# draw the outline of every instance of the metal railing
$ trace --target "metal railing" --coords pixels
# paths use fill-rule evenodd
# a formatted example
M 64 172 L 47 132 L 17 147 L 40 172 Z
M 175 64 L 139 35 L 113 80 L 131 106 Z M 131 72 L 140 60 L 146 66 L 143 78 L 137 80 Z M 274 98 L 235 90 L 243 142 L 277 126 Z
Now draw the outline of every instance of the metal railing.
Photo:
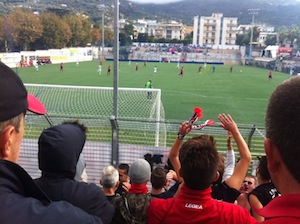
M 149 124 L 149 120 L 134 120 L 118 119 L 119 137 L 118 151 L 119 163 L 126 163 L 131 164 L 135 159 L 142 158 L 147 154 L 159 158 L 162 166 L 167 160 L 171 146 L 177 135 L 178 129 L 181 121 L 171 121 L 161 122 L 160 126 L 165 128 L 160 130 L 162 136 L 161 141 L 165 141 L 165 146 L 155 147 L 155 126 Z M 83 151 L 88 175 L 88 181 L 98 184 L 100 179 L 103 168 L 111 163 L 112 145 L 112 125 L 109 118 L 100 117 L 96 119 L 94 118 L 52 117 L 53 124 L 58 124 L 64 121 L 77 119 L 82 123 L 88 127 L 87 138 Z M 44 116 L 35 116 L 28 114 L 25 121 L 25 133 L 21 148 L 19 163 L 34 179 L 40 176 L 40 171 L 38 168 L 38 138 L 43 129 L 50 127 Z M 257 156 L 264 155 L 263 145 L 265 129 L 251 125 L 242 125 L 238 128 L 246 141 L 251 151 L 253 160 L 257 160 Z M 200 130 L 193 130 L 186 138 L 194 135 L 203 134 L 213 135 L 217 143 L 217 148 L 220 153 L 224 153 L 227 149 L 226 137 L 228 133 L 218 125 L 214 125 Z M 237 148 L 233 140 L 233 144 L 237 160 L 239 157 Z M 249 172 L 252 171 L 250 166 Z

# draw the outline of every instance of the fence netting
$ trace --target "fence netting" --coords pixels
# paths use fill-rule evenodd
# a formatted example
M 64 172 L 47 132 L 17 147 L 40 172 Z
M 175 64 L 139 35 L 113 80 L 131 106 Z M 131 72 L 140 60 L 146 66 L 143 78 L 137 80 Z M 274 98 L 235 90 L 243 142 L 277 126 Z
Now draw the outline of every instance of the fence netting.
M 119 140 L 118 149 L 119 163 L 126 163 L 130 164 L 135 160 L 139 158 L 144 158 L 146 154 L 155 159 L 153 166 L 159 165 L 163 166 L 166 163 L 171 146 L 177 135 L 178 129 L 181 121 L 165 121 L 158 124 L 164 127 L 165 146 L 156 146 L 155 143 L 157 122 L 149 122 L 149 120 L 118 119 L 119 133 Z M 98 184 L 101 177 L 101 173 L 104 167 L 110 165 L 112 152 L 112 129 L 109 117 L 90 118 L 90 117 L 58 117 L 49 117 L 57 124 L 66 121 L 77 120 L 88 127 L 87 138 L 83 151 L 88 177 L 88 181 Z M 38 168 L 38 138 L 41 132 L 50 125 L 44 116 L 38 116 L 34 115 L 29 112 L 26 116 L 25 121 L 25 133 L 21 147 L 19 163 L 34 179 L 38 177 L 42 174 Z M 263 143 L 265 131 L 261 128 L 251 125 L 241 125 L 239 128 L 241 133 L 248 144 L 252 154 L 253 161 L 257 160 L 258 156 L 264 155 Z M 217 148 L 220 153 L 224 153 L 227 149 L 226 137 L 227 133 L 223 128 L 216 124 L 201 130 L 193 130 L 186 138 L 199 134 L 209 134 L 215 137 L 217 144 Z M 237 161 L 239 158 L 238 151 L 235 143 L 232 140 Z M 251 165 L 248 172 L 253 170 Z

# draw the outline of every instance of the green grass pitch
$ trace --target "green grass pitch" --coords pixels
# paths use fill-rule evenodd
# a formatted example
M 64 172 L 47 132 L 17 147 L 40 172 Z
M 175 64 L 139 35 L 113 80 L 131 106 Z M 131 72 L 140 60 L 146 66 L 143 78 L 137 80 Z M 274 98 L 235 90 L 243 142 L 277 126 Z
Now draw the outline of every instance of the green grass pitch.
M 202 120 L 213 119 L 217 121 L 217 117 L 219 113 L 230 113 L 238 124 L 254 124 L 258 126 L 263 126 L 266 107 L 271 93 L 277 85 L 284 80 L 290 78 L 288 74 L 273 72 L 273 80 L 268 80 L 268 70 L 253 67 L 233 65 L 233 73 L 229 71 L 230 65 L 216 65 L 216 71 L 212 73 L 212 65 L 208 64 L 205 70 L 202 64 L 202 72 L 198 73 L 199 64 L 180 64 L 184 69 L 184 77 L 179 76 L 179 69 L 176 67 L 177 63 L 153 63 L 148 62 L 144 68 L 144 62 L 139 62 L 139 68 L 137 72 L 135 70 L 135 63 L 120 62 L 119 67 L 119 87 L 144 88 L 146 82 L 150 79 L 152 80 L 153 88 L 159 88 L 162 92 L 162 100 L 164 107 L 167 120 L 187 120 L 192 115 L 194 106 L 202 107 L 203 112 L 203 116 Z M 103 63 L 101 76 L 97 73 L 99 61 L 92 61 L 88 62 L 80 62 L 78 66 L 74 63 L 66 63 L 61 73 L 59 64 L 47 65 L 39 66 L 39 71 L 35 71 L 35 67 L 19 68 L 18 73 L 24 83 L 63 85 L 90 86 L 113 87 L 113 61 L 106 61 Z M 106 75 L 108 64 L 112 65 L 112 70 L 111 75 Z M 153 75 L 153 69 L 156 64 L 158 70 L 157 75 Z

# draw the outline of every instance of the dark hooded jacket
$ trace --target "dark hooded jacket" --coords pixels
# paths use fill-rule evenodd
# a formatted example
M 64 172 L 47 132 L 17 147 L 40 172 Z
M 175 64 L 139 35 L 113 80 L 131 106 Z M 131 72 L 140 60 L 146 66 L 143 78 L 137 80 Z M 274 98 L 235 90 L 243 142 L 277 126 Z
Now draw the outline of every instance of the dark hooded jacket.
M 45 224 L 49 223 L 62 224 L 70 223 L 75 224 L 102 224 L 100 218 L 89 214 L 65 201 L 52 202 L 34 182 L 25 170 L 16 164 L 6 160 L 0 160 L 0 223 L 7 224 L 19 224 L 23 223 L 38 224 L 44 223 Z
M 114 209 L 110 202 L 106 198 L 101 188 L 94 184 L 74 181 L 74 177 L 76 172 L 76 166 L 84 145 L 86 138 L 85 132 L 76 124 L 65 124 L 51 127 L 43 131 L 39 139 L 39 153 L 38 151 L 39 168 L 42 172 L 42 176 L 35 181 L 50 198 L 55 201 L 64 200 L 82 209 L 88 213 L 100 217 L 103 223 L 110 223 L 114 213 Z

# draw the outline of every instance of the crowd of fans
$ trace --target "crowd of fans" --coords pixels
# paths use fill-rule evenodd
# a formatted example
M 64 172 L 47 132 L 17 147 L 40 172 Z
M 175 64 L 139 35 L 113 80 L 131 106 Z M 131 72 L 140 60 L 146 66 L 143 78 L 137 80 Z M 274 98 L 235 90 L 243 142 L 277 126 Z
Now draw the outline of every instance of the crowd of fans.
M 218 118 L 221 126 L 228 131 L 227 138 L 228 149 L 225 157 L 218 153 L 214 137 L 206 135 L 188 136 L 193 126 L 187 121 L 179 125 L 178 134 L 170 150 L 168 162 L 164 167 L 158 166 L 152 170 L 150 162 L 143 158 L 137 160 L 130 164 L 121 164 L 117 167 L 109 166 L 105 167 L 98 185 L 84 182 L 87 180 L 84 165 L 84 159 L 81 154 L 86 140 L 86 127 L 77 121 L 68 122 L 45 129 L 40 135 L 38 142 L 38 160 L 41 177 L 34 180 L 17 163 L 24 130 L 24 118 L 27 110 L 41 115 L 46 113 L 46 110 L 36 97 L 29 97 L 21 80 L 12 70 L 0 62 L 0 223 L 107 223 L 130 223 L 134 224 L 151 223 L 155 224 L 162 223 L 238 223 L 300 223 L 300 171 L 298 163 L 300 156 L 300 143 L 298 136 L 300 125 L 299 115 L 300 111 L 300 76 L 293 77 L 279 85 L 274 91 L 270 99 L 266 115 L 266 131 L 265 148 L 266 156 L 261 157 L 254 176 L 249 176 L 247 172 L 251 161 L 250 151 L 231 115 L 220 114 Z M 236 142 L 239 160 L 235 162 L 235 154 L 232 145 L 232 140 Z M 147 185 L 150 180 L 151 190 Z

